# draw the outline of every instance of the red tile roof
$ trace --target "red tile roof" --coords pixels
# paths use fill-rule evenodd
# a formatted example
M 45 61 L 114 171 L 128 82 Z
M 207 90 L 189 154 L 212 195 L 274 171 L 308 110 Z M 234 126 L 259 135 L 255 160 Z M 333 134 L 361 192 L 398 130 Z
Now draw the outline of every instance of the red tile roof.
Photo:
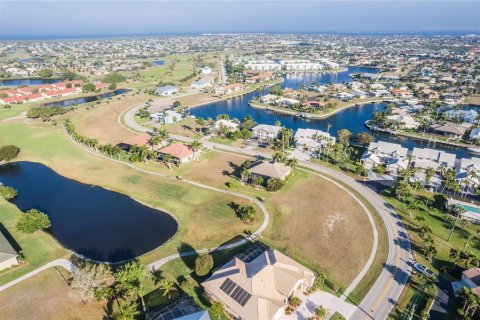
M 188 157 L 194 154 L 194 150 L 180 142 L 179 142 L 172 144 L 159 150 L 159 152 L 165 154 L 169 154 L 173 157 L 180 159 L 183 159 Z

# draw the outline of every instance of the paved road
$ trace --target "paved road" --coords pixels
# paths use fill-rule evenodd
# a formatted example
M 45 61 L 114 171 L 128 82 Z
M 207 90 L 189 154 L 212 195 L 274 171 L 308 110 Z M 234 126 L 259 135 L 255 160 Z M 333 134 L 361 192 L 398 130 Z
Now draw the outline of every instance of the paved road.
M 383 269 L 381 273 L 370 290 L 360 304 L 355 312 L 350 319 L 358 320 L 367 319 L 377 319 L 382 320 L 387 318 L 399 297 L 405 286 L 411 273 L 411 261 L 412 259 L 410 243 L 405 227 L 400 218 L 388 204 L 375 192 L 360 182 L 338 171 L 305 161 L 299 161 L 300 165 L 321 173 L 323 173 L 342 181 L 364 197 L 372 204 L 384 223 L 388 238 L 388 255 Z M 235 147 L 214 143 L 207 141 L 201 141 L 206 147 L 253 156 L 261 156 L 269 158 L 269 154 L 246 148 Z M 128 110 L 119 116 L 119 122 L 122 116 L 126 125 L 135 131 L 140 132 L 145 132 L 149 129 L 137 124 L 134 120 L 134 114 L 139 107 L 138 106 Z M 171 136 L 181 141 L 192 142 L 191 138 L 180 136 Z
M 2 291 L 29 278 L 34 276 L 39 273 L 47 269 L 54 267 L 61 267 L 65 269 L 70 272 L 73 272 L 76 267 L 68 260 L 66 259 L 59 259 L 52 261 L 41 267 L 36 269 L 29 273 L 25 274 L 25 275 L 10 282 L 2 286 L 0 286 L 0 291 Z

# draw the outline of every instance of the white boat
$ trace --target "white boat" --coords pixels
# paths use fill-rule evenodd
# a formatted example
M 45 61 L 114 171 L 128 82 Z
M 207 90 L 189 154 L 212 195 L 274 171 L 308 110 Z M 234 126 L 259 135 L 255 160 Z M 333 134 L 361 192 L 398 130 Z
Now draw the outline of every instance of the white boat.
M 480 147 L 471 147 L 467 148 L 467 152 L 468 151 L 472 153 L 475 153 L 480 154 Z

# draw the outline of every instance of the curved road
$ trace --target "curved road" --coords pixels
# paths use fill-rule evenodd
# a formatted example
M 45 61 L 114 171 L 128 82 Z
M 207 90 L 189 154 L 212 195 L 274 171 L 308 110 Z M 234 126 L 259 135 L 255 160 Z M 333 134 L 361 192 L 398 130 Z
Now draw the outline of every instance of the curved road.
M 390 206 L 377 193 L 358 181 L 338 171 L 305 161 L 298 161 L 299 165 L 330 176 L 343 182 L 367 199 L 373 206 L 384 223 L 388 238 L 388 256 L 381 273 L 350 319 L 354 320 L 371 319 L 383 320 L 387 318 L 403 290 L 411 272 L 411 265 L 412 257 L 410 249 L 410 241 L 406 230 L 400 218 Z M 122 112 L 118 119 L 119 124 L 134 132 L 148 132 L 149 129 L 136 123 L 134 119 L 135 112 L 144 105 L 143 104 Z M 203 144 L 207 147 L 252 156 L 262 156 L 269 159 L 271 155 L 246 148 L 234 147 L 202 140 Z M 170 135 L 180 141 L 190 142 L 194 139 L 181 136 Z M 122 123 L 122 118 L 125 124 Z

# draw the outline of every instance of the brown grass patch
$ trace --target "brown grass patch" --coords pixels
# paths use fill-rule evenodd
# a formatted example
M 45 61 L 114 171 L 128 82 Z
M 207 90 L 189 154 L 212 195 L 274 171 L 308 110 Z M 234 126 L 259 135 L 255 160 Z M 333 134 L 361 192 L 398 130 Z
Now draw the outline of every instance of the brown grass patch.
M 216 100 L 218 99 L 212 96 L 212 95 L 204 93 L 197 93 L 199 94 L 194 94 L 181 97 L 175 100 L 181 101 L 180 102 L 185 106 L 190 106 L 207 103 L 207 102 L 211 102 Z
M 108 104 L 104 103 L 91 109 L 78 112 L 72 120 L 76 126 L 79 133 L 90 137 L 97 138 L 101 144 L 110 143 L 116 144 L 136 135 L 118 124 L 118 116 L 124 111 L 148 100 L 149 96 L 141 93 L 140 95 L 128 96 L 123 97 L 122 99 L 113 101 Z
M 293 178 L 281 192 L 272 195 L 267 202 L 272 209 L 273 217 L 271 226 L 266 233 L 266 237 L 272 244 L 281 248 L 285 248 L 287 252 L 304 260 L 308 260 L 327 273 L 328 277 L 335 283 L 346 288 L 364 266 L 369 256 L 373 243 L 373 233 L 367 216 L 362 207 L 346 192 L 338 186 L 327 180 L 320 177 L 306 174 L 297 170 L 297 176 Z
M 84 305 L 80 299 L 72 297 L 68 294 L 69 288 L 67 284 L 61 277 L 55 269 L 51 268 L 40 273 L 27 281 L 18 284 L 0 293 L 0 319 L 14 319 L 18 320 L 23 319 L 50 320 L 63 319 L 101 319 L 105 314 L 103 307 L 106 305 L 102 303 L 92 303 Z

